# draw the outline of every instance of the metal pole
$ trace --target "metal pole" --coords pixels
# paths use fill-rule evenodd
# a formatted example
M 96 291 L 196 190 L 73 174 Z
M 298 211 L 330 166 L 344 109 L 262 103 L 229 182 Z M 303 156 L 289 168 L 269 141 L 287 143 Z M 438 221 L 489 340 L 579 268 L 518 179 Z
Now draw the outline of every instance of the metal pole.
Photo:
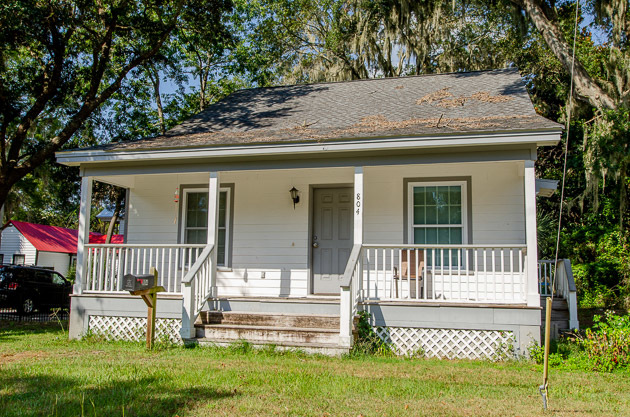
M 548 388 L 548 373 L 549 353 L 550 343 L 551 321 L 552 298 L 547 296 L 546 302 L 545 334 L 544 356 L 543 383 L 539 388 L 539 391 L 542 397 L 544 410 L 547 410 Z

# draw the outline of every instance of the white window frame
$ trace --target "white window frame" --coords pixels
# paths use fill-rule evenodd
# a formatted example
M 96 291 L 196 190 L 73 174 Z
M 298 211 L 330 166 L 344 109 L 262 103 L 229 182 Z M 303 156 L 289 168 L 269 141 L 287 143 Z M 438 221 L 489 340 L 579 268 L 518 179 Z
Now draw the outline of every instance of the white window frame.
M 423 225 L 420 227 L 433 227 L 437 228 L 442 227 L 462 227 L 462 245 L 467 244 L 468 242 L 468 214 L 469 206 L 467 192 L 467 181 L 432 181 L 424 182 L 409 182 L 407 192 L 407 213 L 408 217 L 407 221 L 408 227 L 408 244 L 415 244 L 414 241 L 414 223 L 413 218 L 414 214 L 413 199 L 414 196 L 413 191 L 414 187 L 448 186 L 460 186 L 461 190 L 462 225 L 438 224 Z
M 230 263 L 230 256 L 229 256 L 231 244 L 230 237 L 231 229 L 230 231 L 231 217 L 231 187 L 220 187 L 219 192 L 226 192 L 226 220 L 224 230 L 225 228 L 225 259 L 223 264 L 218 264 L 219 267 L 228 268 Z M 189 193 L 204 193 L 208 194 L 209 190 L 206 188 L 185 188 L 183 191 L 182 200 L 182 204 L 180 224 L 181 231 L 180 229 L 181 242 L 185 244 L 186 242 L 186 218 L 188 197 Z
M 12 264 L 15 265 L 26 265 L 26 255 L 24 254 L 13 254 L 12 257 Z M 22 263 L 16 263 L 16 259 L 18 258 L 20 258 L 22 259 Z

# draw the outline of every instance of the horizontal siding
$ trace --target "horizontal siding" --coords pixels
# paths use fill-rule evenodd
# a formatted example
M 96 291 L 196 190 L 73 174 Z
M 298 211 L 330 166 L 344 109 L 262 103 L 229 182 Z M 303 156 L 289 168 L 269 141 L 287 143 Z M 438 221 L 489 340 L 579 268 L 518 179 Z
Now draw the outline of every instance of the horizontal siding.
M 127 237 L 127 241 L 131 244 L 136 243 L 140 244 L 153 243 L 160 244 L 175 243 L 177 239 L 177 227 L 178 205 L 174 201 L 175 190 L 178 185 L 177 175 L 150 175 L 148 176 L 138 176 L 135 181 L 134 188 L 130 190 Z
M 234 214 L 232 254 L 232 269 L 218 272 L 219 292 L 226 295 L 291 296 L 306 296 L 310 280 L 308 258 L 310 250 L 309 231 L 309 187 L 313 185 L 334 184 L 353 184 L 353 169 L 348 168 L 283 170 L 259 172 L 227 172 L 221 174 L 221 182 L 234 184 Z M 472 219 L 473 243 L 494 245 L 501 244 L 521 244 L 525 242 L 524 221 L 522 163 L 507 162 L 503 163 L 481 163 L 418 165 L 365 168 L 364 212 L 365 243 L 402 243 L 405 228 L 403 192 L 404 178 L 449 177 L 471 176 L 472 180 Z M 157 175 L 137 177 L 130 196 L 128 243 L 177 243 L 179 224 L 179 204 L 174 202 L 175 189 L 183 184 L 204 186 L 208 181 L 208 174 L 183 174 L 179 175 Z M 300 190 L 300 202 L 294 209 L 289 193 L 292 186 Z
M 0 253 L 4 255 L 4 263 L 11 263 L 13 259 L 13 254 L 21 254 L 25 255 L 25 261 L 26 265 L 34 265 L 36 261 L 36 248 L 12 225 L 10 225 L 2 231 L 0 246 Z

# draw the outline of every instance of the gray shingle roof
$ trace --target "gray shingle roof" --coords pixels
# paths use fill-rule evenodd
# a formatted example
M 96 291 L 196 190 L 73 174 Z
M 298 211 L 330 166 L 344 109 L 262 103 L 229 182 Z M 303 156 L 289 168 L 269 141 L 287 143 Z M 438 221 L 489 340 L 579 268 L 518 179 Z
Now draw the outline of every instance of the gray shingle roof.
M 460 133 L 543 130 L 560 130 L 561 126 L 536 114 L 524 84 L 516 69 L 500 70 L 326 83 L 252 89 L 237 91 L 159 137 L 109 145 L 104 149 L 117 150 L 149 149 L 284 142 L 301 142 L 409 136 L 444 135 Z

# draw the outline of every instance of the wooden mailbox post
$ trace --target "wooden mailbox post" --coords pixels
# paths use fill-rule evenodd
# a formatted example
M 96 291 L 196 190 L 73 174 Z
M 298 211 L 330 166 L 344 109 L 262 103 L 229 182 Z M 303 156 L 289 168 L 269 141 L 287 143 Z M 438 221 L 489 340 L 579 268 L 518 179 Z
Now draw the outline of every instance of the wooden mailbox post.
M 129 291 L 131 295 L 137 296 L 141 296 L 148 308 L 147 317 L 147 331 L 146 333 L 147 349 L 152 349 L 154 344 L 157 306 L 157 292 L 165 292 L 165 288 L 161 286 L 154 286 L 150 288 L 132 291 Z M 154 277 L 156 283 L 158 272 L 154 267 L 150 267 L 150 272 Z

